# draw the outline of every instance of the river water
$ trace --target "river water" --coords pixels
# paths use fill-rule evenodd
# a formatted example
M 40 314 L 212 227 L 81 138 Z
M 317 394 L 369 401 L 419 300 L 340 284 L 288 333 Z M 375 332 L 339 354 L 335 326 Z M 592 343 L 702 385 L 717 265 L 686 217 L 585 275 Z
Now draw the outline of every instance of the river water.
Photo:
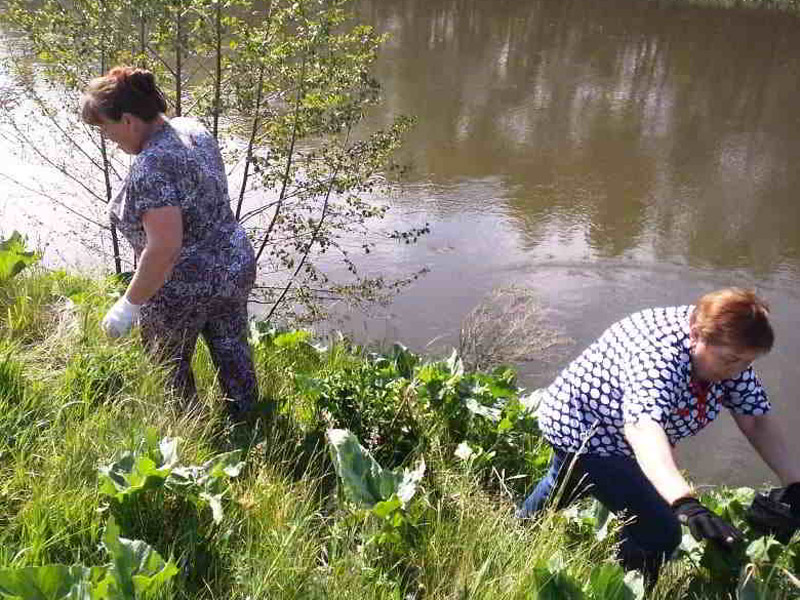
M 403 193 L 390 198 L 392 222 L 412 225 L 430 222 L 432 232 L 415 245 L 381 246 L 364 266 L 367 271 L 397 276 L 426 265 L 431 271 L 398 296 L 390 306 L 367 315 L 346 313 L 344 325 L 362 339 L 403 342 L 415 349 L 436 351 L 455 344 L 460 322 L 494 287 L 512 285 L 526 287 L 538 296 L 548 323 L 573 340 L 558 362 L 520 367 L 522 381 L 531 388 L 548 383 L 557 370 L 616 319 L 647 306 L 691 303 L 701 293 L 730 285 L 754 287 L 771 302 L 777 335 L 776 348 L 756 365 L 790 438 L 794 455 L 800 457 L 800 369 L 796 368 L 800 347 L 800 170 L 793 164 L 800 151 L 800 18 L 767 10 L 700 8 L 677 2 L 626 0 L 364 0 L 359 7 L 363 19 L 391 35 L 376 67 L 386 100 L 369 118 L 374 125 L 387 124 L 395 114 L 415 114 L 419 123 L 406 142 L 403 158 L 411 167 Z M 771 478 L 726 414 L 712 427 L 680 446 L 681 463 L 699 483 L 759 484 Z M 18 212 L 10 194 L 0 194 L 4 230 Z

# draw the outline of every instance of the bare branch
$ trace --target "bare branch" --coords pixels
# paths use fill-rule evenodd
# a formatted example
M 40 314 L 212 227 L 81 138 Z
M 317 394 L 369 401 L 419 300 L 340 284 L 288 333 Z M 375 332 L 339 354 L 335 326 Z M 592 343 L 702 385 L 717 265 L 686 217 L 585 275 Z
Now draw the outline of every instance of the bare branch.
M 300 100 L 302 96 L 305 82 L 306 63 L 306 56 L 304 53 L 300 76 L 300 85 L 297 91 L 294 110 L 294 118 L 290 145 L 282 183 L 282 188 L 279 196 L 279 200 L 271 221 L 268 227 L 260 248 L 256 254 L 256 262 L 259 259 L 269 239 L 269 237 L 279 215 L 284 198 L 288 180 L 291 169 L 294 153 L 297 135 L 297 128 L 299 120 L 299 108 Z M 325 201 L 325 208 L 326 208 L 333 182 L 332 177 Z
M 0 172 L 0 177 L 4 178 L 22 189 L 46 198 L 55 204 L 63 208 L 78 217 L 102 229 L 107 230 L 111 228 L 83 214 L 56 197 L 40 189 L 35 189 L 4 173 Z
M 243 202 L 249 175 L 249 168 L 253 158 L 253 150 L 255 143 L 259 126 L 263 86 L 264 68 L 262 64 L 259 73 L 256 102 L 250 138 L 248 143 L 241 186 L 235 215 L 237 220 L 240 219 Z
M 46 163 L 66 177 L 76 183 L 96 199 L 102 202 L 106 202 L 103 198 L 93 190 L 86 185 L 83 180 L 73 174 L 65 167 L 58 164 L 40 150 L 37 144 L 36 144 L 22 132 L 16 122 L 11 119 L 11 124 L 18 137 Z M 0 132 L 0 136 L 9 139 L 9 138 Z
M 281 295 L 272 307 L 265 320 L 269 321 L 277 308 L 282 302 L 305 263 L 308 256 L 327 215 L 330 197 L 335 179 L 340 165 L 337 166 L 330 178 L 327 192 L 324 201 L 320 217 L 313 234 L 312 238 L 307 245 L 304 253 L 298 265 L 283 291 Z M 349 138 L 350 132 L 348 128 L 347 138 Z

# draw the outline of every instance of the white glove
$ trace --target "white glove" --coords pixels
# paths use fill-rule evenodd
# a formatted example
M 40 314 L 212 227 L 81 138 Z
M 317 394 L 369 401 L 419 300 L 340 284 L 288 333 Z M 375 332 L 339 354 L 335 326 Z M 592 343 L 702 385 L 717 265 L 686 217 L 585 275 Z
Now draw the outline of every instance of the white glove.
M 134 304 L 128 301 L 125 295 L 122 295 L 107 313 L 102 321 L 101 326 L 104 332 L 110 337 L 115 338 L 126 335 L 139 320 L 141 305 Z

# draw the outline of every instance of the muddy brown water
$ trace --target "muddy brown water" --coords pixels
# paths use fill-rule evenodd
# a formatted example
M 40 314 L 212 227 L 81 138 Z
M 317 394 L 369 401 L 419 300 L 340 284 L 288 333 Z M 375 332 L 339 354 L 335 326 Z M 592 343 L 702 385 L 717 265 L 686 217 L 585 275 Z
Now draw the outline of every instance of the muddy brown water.
M 365 0 L 358 6 L 363 19 L 391 35 L 376 67 L 386 101 L 369 116 L 373 125 L 387 124 L 394 114 L 415 114 L 419 124 L 409 136 L 402 157 L 411 167 L 404 193 L 390 198 L 389 225 L 430 223 L 433 232 L 415 245 L 381 245 L 363 266 L 369 272 L 399 275 L 426 265 L 431 272 L 402 293 L 390 306 L 368 314 L 345 313 L 342 325 L 363 340 L 400 341 L 417 350 L 439 351 L 456 343 L 460 320 L 495 286 L 526 286 L 538 296 L 550 324 L 575 341 L 556 364 L 521 365 L 521 379 L 528 388 L 543 385 L 574 355 L 616 319 L 645 306 L 691 303 L 701 293 L 729 285 L 755 286 L 772 304 L 777 347 L 756 365 L 789 436 L 793 455 L 800 459 L 800 215 L 800 19 L 774 10 L 702 8 L 679 2 L 627 0 Z M 681 463 L 699 483 L 760 484 L 771 477 L 726 414 L 698 436 L 679 445 Z M 0 178 L 0 213 L 7 229 L 22 202 Z M 46 222 L 36 232 L 46 238 Z

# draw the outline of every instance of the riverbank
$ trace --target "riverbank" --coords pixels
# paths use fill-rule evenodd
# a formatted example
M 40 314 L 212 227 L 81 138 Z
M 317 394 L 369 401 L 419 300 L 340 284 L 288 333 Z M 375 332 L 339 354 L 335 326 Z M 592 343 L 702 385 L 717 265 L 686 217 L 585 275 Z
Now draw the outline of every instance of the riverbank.
M 585 504 L 524 526 L 513 519 L 514 504 L 545 467 L 549 455 L 510 368 L 486 373 L 467 373 L 458 355 L 438 362 L 411 353 L 398 345 L 377 354 L 341 339 L 315 340 L 305 331 L 278 332 L 260 323 L 251 331 L 262 394 L 258 422 L 233 427 L 227 421 L 208 355 L 200 344 L 195 362 L 200 399 L 190 410 L 164 392 L 162 374 L 152 368 L 135 338 L 114 342 L 100 334 L 99 319 L 117 291 L 114 283 L 31 267 L 0 285 L 0 597 L 66 598 L 71 584 L 99 590 L 103 581 L 118 591 L 92 597 L 125 599 L 124 582 L 163 598 L 640 598 L 641 581 L 625 575 L 613 561 L 615 520 L 603 528 L 594 506 Z M 671 563 L 652 598 L 723 598 L 735 590 L 740 573 L 752 574 L 742 597 L 796 598 L 800 539 L 791 545 L 778 547 L 755 541 L 726 565 L 713 552 L 686 540 L 681 557 Z M 752 490 L 716 491 L 706 501 L 738 524 Z M 343 435 L 330 430 L 350 429 L 381 467 Z M 50 581 L 52 591 L 35 595 L 32 585 Z

